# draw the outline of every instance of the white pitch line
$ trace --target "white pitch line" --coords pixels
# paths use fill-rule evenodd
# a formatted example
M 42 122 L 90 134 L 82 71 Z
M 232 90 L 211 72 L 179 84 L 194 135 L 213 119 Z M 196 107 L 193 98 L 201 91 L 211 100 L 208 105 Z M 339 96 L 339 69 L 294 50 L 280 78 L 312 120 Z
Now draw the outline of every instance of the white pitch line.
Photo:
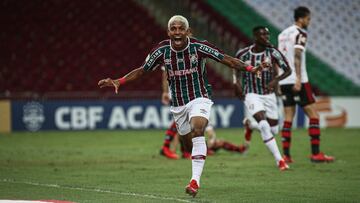
M 26 184 L 30 185 L 37 186 L 47 187 L 64 189 L 75 190 L 91 192 L 95 192 L 113 194 L 128 196 L 131 196 L 140 197 L 153 199 L 168 200 L 176 201 L 181 202 L 193 202 L 195 201 L 190 201 L 188 200 L 170 197 L 166 197 L 153 195 L 149 194 L 140 194 L 128 192 L 118 192 L 109 190 L 94 188 L 85 188 L 77 187 L 63 186 L 55 184 L 47 184 L 32 182 L 27 182 L 29 181 L 23 182 L 7 179 L 2 179 L 1 182 L 12 183 L 22 184 Z

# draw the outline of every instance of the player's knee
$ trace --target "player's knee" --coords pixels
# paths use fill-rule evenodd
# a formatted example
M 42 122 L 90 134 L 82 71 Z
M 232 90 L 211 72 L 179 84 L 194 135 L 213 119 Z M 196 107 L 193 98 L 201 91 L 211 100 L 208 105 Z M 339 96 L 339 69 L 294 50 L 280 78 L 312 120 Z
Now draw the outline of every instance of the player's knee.
M 319 119 L 319 115 L 316 109 L 314 104 L 311 104 L 306 106 L 305 105 L 304 110 L 305 112 L 309 118 Z
M 204 129 L 200 127 L 194 127 L 192 130 L 193 137 L 197 137 L 204 136 Z
M 271 129 L 269 123 L 265 120 L 261 120 L 259 123 L 259 129 L 261 133 L 262 138 L 263 140 L 267 140 L 271 138 L 273 136 L 271 132 Z
M 275 135 L 279 133 L 279 126 L 277 125 L 275 126 L 271 126 L 271 131 L 273 135 Z

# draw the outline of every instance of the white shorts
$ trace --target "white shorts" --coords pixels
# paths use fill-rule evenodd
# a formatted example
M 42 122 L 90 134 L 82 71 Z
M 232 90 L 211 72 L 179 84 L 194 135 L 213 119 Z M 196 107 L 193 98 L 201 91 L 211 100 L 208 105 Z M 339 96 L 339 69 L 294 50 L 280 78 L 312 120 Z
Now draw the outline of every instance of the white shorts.
M 257 113 L 261 111 L 265 111 L 265 116 L 268 118 L 276 120 L 279 118 L 278 112 L 278 108 L 275 93 L 270 94 L 266 95 L 261 95 L 253 93 L 247 93 L 245 97 L 245 101 L 244 103 L 248 112 L 252 116 Z
M 169 111 L 173 114 L 174 120 L 175 120 L 178 132 L 181 135 L 185 135 L 191 132 L 191 128 L 190 123 L 191 118 L 197 116 L 203 117 L 209 120 L 211 109 L 213 103 L 210 99 L 206 98 L 196 98 L 185 105 L 176 107 L 171 106 Z

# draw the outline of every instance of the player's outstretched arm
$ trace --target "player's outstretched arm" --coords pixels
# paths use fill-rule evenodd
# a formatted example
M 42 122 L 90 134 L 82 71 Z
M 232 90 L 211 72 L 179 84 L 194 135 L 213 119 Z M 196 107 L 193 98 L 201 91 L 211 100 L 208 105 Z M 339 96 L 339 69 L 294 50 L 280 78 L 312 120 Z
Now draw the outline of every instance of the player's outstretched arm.
M 117 95 L 119 86 L 131 81 L 135 80 L 143 76 L 146 71 L 141 67 L 131 71 L 131 72 L 127 74 L 123 77 L 119 79 L 111 79 L 109 78 L 103 79 L 98 82 L 98 86 L 101 88 L 106 87 L 113 87 L 115 88 L 115 92 Z
M 249 65 L 238 59 L 225 54 L 223 60 L 219 61 L 223 64 L 233 69 L 241 71 L 246 71 L 254 73 L 256 73 L 262 70 L 262 65 L 256 66 L 258 67 L 254 67 L 250 65 Z

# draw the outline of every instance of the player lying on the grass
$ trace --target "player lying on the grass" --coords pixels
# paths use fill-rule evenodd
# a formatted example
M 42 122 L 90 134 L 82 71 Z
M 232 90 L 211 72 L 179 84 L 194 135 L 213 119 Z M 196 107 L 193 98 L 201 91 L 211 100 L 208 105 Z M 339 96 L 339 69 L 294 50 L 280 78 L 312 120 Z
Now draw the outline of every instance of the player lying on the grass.
M 170 159 L 179 159 L 179 157 L 176 153 L 176 148 L 180 142 L 180 150 L 182 154 L 181 158 L 191 158 L 191 154 L 185 150 L 178 136 L 176 126 L 174 121 L 166 131 L 163 145 L 160 151 L 160 154 Z M 219 149 L 223 149 L 232 152 L 236 152 L 242 154 L 246 152 L 247 148 L 245 145 L 237 145 L 225 140 L 217 138 L 216 133 L 212 125 L 209 123 L 205 130 L 205 134 L 207 137 L 207 155 L 212 155 L 216 153 Z
M 174 121 L 170 126 L 165 132 L 165 136 L 164 140 L 163 145 L 159 153 L 170 159 L 179 159 L 179 157 L 176 153 L 176 149 L 179 142 L 180 144 L 180 149 L 182 154 L 182 158 L 191 158 L 191 152 L 187 151 L 184 146 L 183 141 L 182 143 L 181 137 L 178 137 L 178 133 L 176 128 L 176 124 Z M 213 155 L 217 150 L 222 149 L 235 152 L 244 153 L 247 147 L 243 146 L 238 146 L 230 142 L 221 139 L 217 139 L 215 131 L 212 125 L 209 123 L 205 129 L 205 133 L 207 136 L 207 155 Z M 171 94 L 169 94 L 169 88 L 167 80 L 167 75 L 164 68 L 162 66 L 163 71 L 162 78 L 162 95 L 161 100 L 163 105 L 169 105 L 171 102 Z M 208 94 L 210 98 L 212 94 L 212 90 L 210 85 L 208 85 Z
M 309 9 L 305 7 L 298 7 L 294 12 L 295 24 L 285 29 L 279 34 L 278 39 L 279 50 L 286 56 L 293 72 L 288 78 L 280 82 L 280 87 L 282 95 L 285 117 L 282 132 L 284 158 L 289 163 L 293 162 L 293 161 L 290 155 L 291 135 L 291 128 L 296 109 L 296 105 L 298 105 L 302 108 L 309 119 L 309 132 L 312 156 L 311 154 L 310 159 L 313 162 L 333 162 L 334 157 L 325 155 L 324 153 L 320 152 L 320 139 L 319 116 L 315 108 L 315 99 L 307 75 L 305 57 L 305 48 L 307 41 L 307 29 L 311 18 Z
M 119 79 L 103 79 L 98 82 L 99 87 L 115 87 L 115 92 L 118 92 L 119 86 L 129 82 L 146 76 L 147 72 L 155 70 L 159 66 L 164 65 L 168 75 L 168 80 L 172 95 L 172 99 L 170 111 L 172 112 L 179 134 L 184 137 L 185 149 L 192 149 L 192 176 L 190 182 L 185 189 L 186 193 L 194 197 L 196 196 L 200 183 L 200 179 L 204 165 L 207 151 L 204 134 L 205 127 L 207 126 L 213 102 L 209 99 L 207 87 L 207 79 L 205 63 L 205 58 L 210 58 L 227 66 L 233 69 L 255 73 L 262 69 L 263 64 L 259 64 L 255 67 L 247 64 L 240 60 L 227 55 L 223 51 L 206 41 L 202 41 L 189 37 L 189 23 L 185 17 L 177 15 L 172 17 L 168 22 L 168 35 L 170 39 L 162 41 L 156 46 L 152 50 L 141 67 L 135 69 Z
M 254 44 L 238 51 L 236 57 L 243 61 L 245 61 L 254 66 L 263 62 L 263 61 L 267 62 L 266 68 L 262 69 L 260 77 L 253 73 L 235 71 L 234 76 L 236 83 L 235 88 L 240 95 L 245 94 L 244 103 L 246 108 L 258 123 L 258 127 L 260 131 L 262 139 L 269 150 L 273 155 L 280 170 L 284 170 L 288 169 L 288 166 L 282 158 L 274 137 L 278 130 L 277 128 L 272 128 L 271 125 L 273 124 L 277 125 L 278 119 L 278 113 L 276 101 L 276 97 L 274 91 L 279 81 L 290 75 L 291 71 L 286 59 L 277 49 L 272 47 L 269 40 L 269 36 L 270 34 L 268 28 L 262 26 L 258 26 L 253 29 Z M 277 72 L 277 68 L 282 69 L 282 74 L 278 75 Z

